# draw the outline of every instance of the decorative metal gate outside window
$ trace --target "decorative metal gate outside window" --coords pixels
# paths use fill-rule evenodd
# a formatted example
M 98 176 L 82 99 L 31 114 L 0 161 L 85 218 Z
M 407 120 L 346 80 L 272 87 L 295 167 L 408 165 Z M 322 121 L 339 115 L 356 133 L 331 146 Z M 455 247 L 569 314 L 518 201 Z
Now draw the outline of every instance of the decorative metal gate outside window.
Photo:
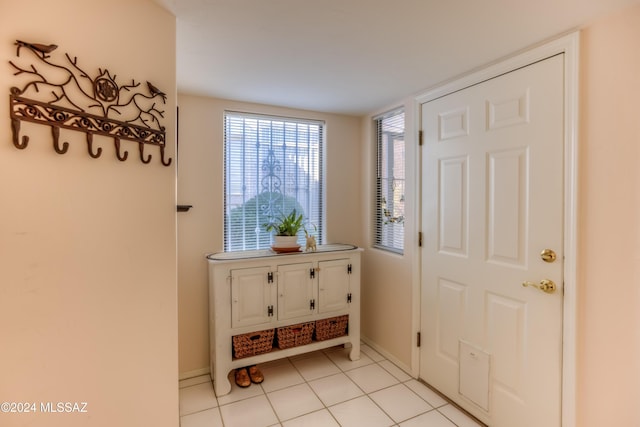
M 324 211 L 323 192 L 323 122 L 232 112 L 226 112 L 224 131 L 224 172 L 225 186 L 224 245 L 225 251 L 246 250 L 268 248 L 271 244 L 271 234 L 266 232 L 263 225 L 289 213 L 294 209 L 299 213 L 303 213 L 305 226 L 310 235 L 314 235 L 319 243 L 323 241 L 323 215 Z M 304 235 L 300 233 L 299 243 L 303 244 Z

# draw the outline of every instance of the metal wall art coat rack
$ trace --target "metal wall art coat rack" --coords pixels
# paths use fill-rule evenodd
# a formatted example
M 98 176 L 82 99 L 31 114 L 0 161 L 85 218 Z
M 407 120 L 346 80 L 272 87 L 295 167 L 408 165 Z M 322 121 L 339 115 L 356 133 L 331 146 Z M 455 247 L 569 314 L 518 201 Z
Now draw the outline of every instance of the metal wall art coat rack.
M 169 166 L 173 159 L 165 159 L 165 146 L 166 142 L 165 127 L 161 125 L 160 119 L 164 118 L 164 111 L 157 108 L 159 102 L 166 103 L 166 94 L 147 81 L 146 88 L 140 88 L 140 83 L 135 81 L 121 86 L 116 83 L 116 75 L 112 76 L 107 69 L 99 69 L 97 76 L 92 77 L 78 66 L 77 58 L 64 54 L 68 65 L 57 64 L 51 56 L 57 45 L 46 45 L 16 40 L 16 56 L 20 57 L 21 50 L 26 49 L 30 54 L 18 63 L 8 61 L 16 71 L 13 75 L 26 77 L 26 83 L 22 88 L 14 87 L 10 88 L 10 112 L 13 142 L 17 149 L 26 149 L 30 136 L 20 135 L 21 122 L 26 121 L 50 126 L 54 150 L 60 154 L 67 153 L 69 142 L 60 143 L 60 129 L 68 129 L 85 133 L 88 152 L 93 159 L 102 155 L 102 147 L 94 148 L 94 134 L 113 138 L 116 156 L 119 161 L 126 161 L 129 153 L 121 145 L 121 139 L 137 142 L 141 161 L 146 164 L 151 161 L 152 154 L 145 154 L 145 146 L 159 146 L 162 165 Z

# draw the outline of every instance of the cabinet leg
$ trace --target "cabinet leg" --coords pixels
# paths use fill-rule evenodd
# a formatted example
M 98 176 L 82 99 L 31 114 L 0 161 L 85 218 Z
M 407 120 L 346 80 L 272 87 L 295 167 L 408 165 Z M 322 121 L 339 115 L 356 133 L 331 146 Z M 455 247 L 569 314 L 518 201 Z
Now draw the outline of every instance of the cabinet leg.
M 218 397 L 228 394 L 231 390 L 231 385 L 229 381 L 228 376 L 226 372 L 222 372 L 214 371 L 213 380 L 215 394 Z
M 351 350 L 349 354 L 349 357 L 351 361 L 355 361 L 360 359 L 360 342 L 359 340 L 355 340 L 355 342 L 351 340 Z

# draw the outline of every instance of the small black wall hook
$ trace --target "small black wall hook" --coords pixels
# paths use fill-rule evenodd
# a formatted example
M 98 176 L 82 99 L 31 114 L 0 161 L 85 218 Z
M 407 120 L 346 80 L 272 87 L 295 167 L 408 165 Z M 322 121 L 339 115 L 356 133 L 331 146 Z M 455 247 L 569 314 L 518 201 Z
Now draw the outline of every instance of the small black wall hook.
M 128 153 L 125 149 L 124 152 L 122 155 L 121 152 L 120 137 L 114 137 L 114 141 L 116 152 L 116 157 L 121 161 L 125 161 L 128 157 Z
M 164 166 L 170 166 L 172 162 L 172 158 L 169 158 L 168 161 L 165 161 L 165 146 L 163 145 L 161 146 L 160 147 L 161 157 L 161 161 Z
M 59 154 L 65 154 L 68 150 L 69 146 L 69 142 L 64 142 L 61 148 L 59 141 L 60 129 L 60 128 L 56 126 L 51 126 L 53 141 L 54 150 Z
M 145 160 L 144 153 L 144 148 L 145 144 L 143 142 L 139 142 L 139 147 L 140 157 L 141 161 L 145 164 L 147 164 L 151 161 L 152 155 L 149 154 L 147 158 Z
M 95 158 L 99 158 L 102 153 L 102 148 L 100 147 L 99 146 L 95 152 L 93 150 L 93 134 L 88 132 L 87 131 L 86 136 L 87 146 L 90 157 Z
M 19 119 L 12 118 L 11 122 L 12 126 L 13 142 L 15 147 L 19 149 L 25 149 L 29 142 L 29 136 L 23 136 L 20 142 L 20 131 L 21 123 Z

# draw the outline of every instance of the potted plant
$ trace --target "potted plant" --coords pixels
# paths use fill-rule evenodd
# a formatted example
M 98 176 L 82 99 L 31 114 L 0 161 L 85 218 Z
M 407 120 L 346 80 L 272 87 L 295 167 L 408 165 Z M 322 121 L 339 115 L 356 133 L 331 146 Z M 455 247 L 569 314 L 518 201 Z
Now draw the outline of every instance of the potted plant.
M 303 214 L 298 214 L 294 208 L 288 215 L 283 215 L 276 220 L 266 224 L 263 224 L 267 232 L 275 231 L 273 249 L 298 250 L 300 246 L 297 242 L 298 237 L 297 234 L 303 227 Z

